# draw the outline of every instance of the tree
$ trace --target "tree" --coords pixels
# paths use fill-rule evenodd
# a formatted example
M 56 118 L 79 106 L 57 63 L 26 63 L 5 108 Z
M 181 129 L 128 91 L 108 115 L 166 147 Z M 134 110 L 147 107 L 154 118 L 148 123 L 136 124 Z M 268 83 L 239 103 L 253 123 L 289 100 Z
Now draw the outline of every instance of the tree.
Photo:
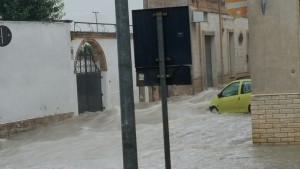
M 93 55 L 94 51 L 94 49 L 92 45 L 87 42 L 84 44 L 83 44 L 79 51 L 79 55 L 81 59 L 82 58 L 86 55 Z
M 64 16 L 63 7 L 64 9 L 64 4 L 62 0 L 0 0 L 0 15 L 2 16 L 2 20 L 21 21 L 52 21 L 59 20 Z

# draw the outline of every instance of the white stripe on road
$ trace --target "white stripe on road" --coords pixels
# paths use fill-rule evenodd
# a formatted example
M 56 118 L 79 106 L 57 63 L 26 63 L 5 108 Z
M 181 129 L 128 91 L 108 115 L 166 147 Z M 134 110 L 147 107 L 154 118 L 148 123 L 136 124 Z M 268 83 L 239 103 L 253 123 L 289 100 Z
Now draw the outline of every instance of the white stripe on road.
M 241 1 L 243 2 L 238 2 L 228 3 L 226 6 L 227 9 L 232 9 L 236 8 L 247 7 L 247 1 Z

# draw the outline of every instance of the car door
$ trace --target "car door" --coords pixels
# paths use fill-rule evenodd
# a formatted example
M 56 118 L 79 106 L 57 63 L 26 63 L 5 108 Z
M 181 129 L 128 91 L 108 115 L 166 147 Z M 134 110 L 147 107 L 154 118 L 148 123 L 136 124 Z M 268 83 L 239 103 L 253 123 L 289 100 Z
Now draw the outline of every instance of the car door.
M 251 98 L 251 81 L 243 81 L 241 85 L 241 92 L 240 96 L 239 105 L 240 112 L 248 112 L 248 108 L 250 104 Z
M 218 110 L 221 112 L 238 112 L 239 110 L 239 98 L 240 82 L 233 82 L 223 89 L 219 95 Z

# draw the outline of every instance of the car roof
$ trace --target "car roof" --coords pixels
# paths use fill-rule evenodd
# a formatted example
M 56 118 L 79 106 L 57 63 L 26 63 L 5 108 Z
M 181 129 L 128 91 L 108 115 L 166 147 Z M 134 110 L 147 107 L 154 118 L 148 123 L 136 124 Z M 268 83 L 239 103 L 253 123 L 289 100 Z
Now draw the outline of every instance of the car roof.
M 251 81 L 251 79 L 249 78 L 244 78 L 246 79 L 241 79 L 232 81 L 231 83 L 236 82 L 247 81 Z
M 242 76 L 235 79 L 236 80 L 247 79 L 251 79 L 251 77 L 249 76 Z

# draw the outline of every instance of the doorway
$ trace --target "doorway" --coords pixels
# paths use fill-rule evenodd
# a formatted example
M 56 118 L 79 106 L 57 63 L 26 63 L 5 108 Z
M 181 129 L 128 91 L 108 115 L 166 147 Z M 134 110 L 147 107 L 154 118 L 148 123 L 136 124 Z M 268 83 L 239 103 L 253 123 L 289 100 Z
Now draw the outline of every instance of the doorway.
M 78 111 L 79 113 L 90 112 L 103 111 L 104 109 L 102 97 L 103 96 L 102 91 L 101 80 L 102 78 L 99 64 L 96 60 L 94 56 L 94 49 L 92 45 L 87 42 L 85 42 L 79 50 L 78 57 L 77 55 L 76 62 L 76 78 L 77 82 L 78 104 Z
M 213 76 L 212 59 L 212 36 L 207 36 L 206 34 L 205 39 L 205 56 L 206 72 L 206 78 L 207 86 L 208 88 L 213 87 Z

